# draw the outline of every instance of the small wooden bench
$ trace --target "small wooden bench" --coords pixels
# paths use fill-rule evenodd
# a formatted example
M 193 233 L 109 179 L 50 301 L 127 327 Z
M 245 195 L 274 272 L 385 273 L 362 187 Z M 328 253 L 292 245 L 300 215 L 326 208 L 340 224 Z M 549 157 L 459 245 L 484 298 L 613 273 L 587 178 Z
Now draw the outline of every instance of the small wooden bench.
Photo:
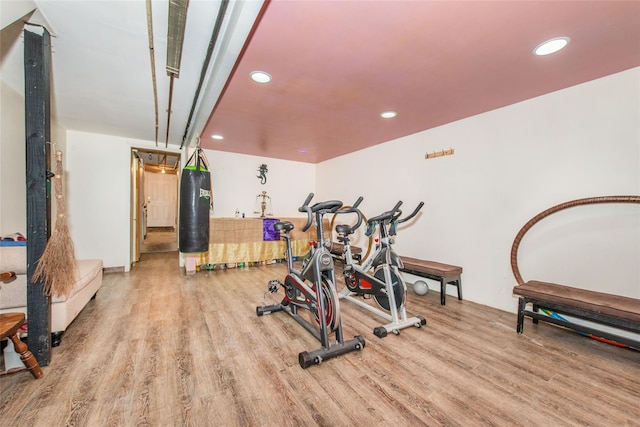
M 540 320 L 572 329 L 583 334 L 640 349 L 640 341 L 621 336 L 604 330 L 596 329 L 599 324 L 640 334 L 640 299 L 633 298 L 593 291 L 542 281 L 525 281 L 520 273 L 518 265 L 518 248 L 525 234 L 537 223 L 551 214 L 571 208 L 596 204 L 623 203 L 640 204 L 640 196 L 630 195 L 617 195 L 615 196 L 603 196 L 578 199 L 556 205 L 543 211 L 532 218 L 520 229 L 513 242 L 511 250 L 511 267 L 518 285 L 513 288 L 513 294 L 519 296 L 517 324 L 517 332 L 522 334 L 524 317 L 531 317 L 535 324 Z M 596 323 L 595 327 L 585 325 L 563 318 L 561 314 Z M 551 313 L 539 313 L 540 309 Z M 532 309 L 526 308 L 531 303 Z
M 462 300 L 461 279 L 462 267 L 403 256 L 400 256 L 403 266 L 400 271 L 440 282 L 441 290 L 441 305 L 446 305 L 446 285 L 452 285 L 456 286 L 458 295 L 458 300 Z
M 330 253 L 337 259 L 343 260 L 344 250 L 344 244 L 337 242 L 332 242 L 331 244 Z M 362 249 L 355 246 L 351 246 L 351 251 L 353 259 L 358 263 L 361 263 L 362 257 Z
M 522 334 L 524 317 L 531 317 L 535 324 L 541 320 L 572 329 L 581 333 L 599 337 L 632 347 L 640 349 L 640 342 L 632 339 L 565 319 L 561 316 L 550 316 L 538 310 L 545 309 L 561 315 L 563 314 L 632 332 L 640 334 L 640 299 L 633 298 L 587 290 L 552 283 L 537 281 L 529 281 L 513 287 L 513 293 L 519 296 L 517 332 Z M 528 310 L 527 305 L 531 304 L 532 308 Z

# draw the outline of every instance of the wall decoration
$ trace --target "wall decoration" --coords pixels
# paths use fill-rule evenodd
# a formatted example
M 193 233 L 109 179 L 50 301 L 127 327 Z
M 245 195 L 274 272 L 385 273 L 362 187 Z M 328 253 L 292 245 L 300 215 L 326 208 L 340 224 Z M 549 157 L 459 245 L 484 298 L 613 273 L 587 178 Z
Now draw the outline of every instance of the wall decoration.
M 266 174 L 268 171 L 267 165 L 265 164 L 261 164 L 258 169 L 259 175 L 257 175 L 257 178 L 259 178 L 261 182 L 262 185 L 266 184 L 267 180 Z
M 455 150 L 452 148 L 448 150 L 442 150 L 438 152 L 434 152 L 425 154 L 425 159 L 429 159 L 439 157 L 451 155 L 455 154 Z

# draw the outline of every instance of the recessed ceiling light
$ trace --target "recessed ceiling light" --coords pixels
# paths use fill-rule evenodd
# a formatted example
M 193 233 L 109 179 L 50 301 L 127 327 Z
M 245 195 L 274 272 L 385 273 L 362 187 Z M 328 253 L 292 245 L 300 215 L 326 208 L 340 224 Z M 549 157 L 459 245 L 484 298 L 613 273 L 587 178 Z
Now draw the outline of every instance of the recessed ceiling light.
M 221 140 L 225 138 L 223 136 L 218 134 L 215 134 L 211 136 L 213 139 Z
M 393 118 L 397 116 L 397 112 L 393 111 L 386 111 L 382 113 L 379 115 L 383 118 Z
M 250 73 L 250 75 L 251 79 L 258 83 L 263 83 L 261 84 L 269 83 L 272 79 L 271 75 L 263 71 L 254 71 Z
M 309 151 L 305 148 L 301 148 L 297 150 L 299 151 L 298 152 L 302 153 L 306 153 Z
M 542 56 L 551 54 L 556 52 L 560 50 L 566 46 L 570 41 L 570 37 L 558 37 L 546 41 L 540 44 L 533 50 L 533 54 L 537 56 Z

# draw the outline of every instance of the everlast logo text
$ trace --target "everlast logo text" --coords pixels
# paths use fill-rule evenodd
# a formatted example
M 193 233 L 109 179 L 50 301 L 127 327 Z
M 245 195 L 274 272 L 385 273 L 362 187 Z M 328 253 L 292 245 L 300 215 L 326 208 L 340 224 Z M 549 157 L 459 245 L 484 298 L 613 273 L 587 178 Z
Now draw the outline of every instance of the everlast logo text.
M 200 188 L 200 196 L 201 198 L 210 199 L 210 190 L 207 190 Z

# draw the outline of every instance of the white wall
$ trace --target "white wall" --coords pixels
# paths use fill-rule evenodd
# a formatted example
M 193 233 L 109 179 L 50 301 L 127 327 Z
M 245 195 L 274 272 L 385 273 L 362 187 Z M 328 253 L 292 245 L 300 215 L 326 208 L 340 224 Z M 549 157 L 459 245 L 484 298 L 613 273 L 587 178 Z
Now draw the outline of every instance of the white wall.
M 25 119 L 24 96 L 16 92 L 1 80 L 0 85 L 1 94 L 0 101 L 0 201 L 0 235 L 18 232 L 26 235 L 26 178 Z
M 26 223 L 26 149 L 25 126 L 25 110 L 23 64 L 23 49 L 22 36 L 24 15 L 35 9 L 35 4 L 30 0 L 0 2 L 0 19 L 2 23 L 2 61 L 0 65 L 0 77 L 19 75 L 20 78 L 8 84 L 5 80 L 0 80 L 0 201 L 0 235 L 16 232 L 27 234 Z M 51 141 L 55 144 L 51 147 L 52 167 L 55 168 L 55 150 L 65 151 L 65 132 L 56 122 L 55 111 L 52 111 L 51 122 Z M 52 201 L 52 228 L 55 221 L 56 204 Z M 16 68 L 21 71 L 15 73 Z
M 26 236 L 26 152 L 24 96 L 16 92 L 4 82 L 0 82 L 2 95 L 0 99 L 0 201 L 0 235 L 20 232 Z M 52 138 L 53 145 L 51 153 L 52 160 L 51 167 L 55 169 L 55 150 L 65 151 L 66 143 L 65 131 L 52 121 Z M 52 200 L 52 228 L 55 222 L 56 204 Z
M 0 2 L 0 28 L 4 29 L 7 26 L 13 23 L 35 9 L 36 7 L 35 3 L 31 0 L 20 0 L 6 1 L 7 0 Z
M 106 267 L 124 267 L 128 272 L 130 264 L 130 165 L 131 147 L 153 147 L 152 142 L 68 130 L 66 137 L 65 176 L 67 185 L 66 192 L 69 225 L 78 258 L 102 258 Z M 214 215 L 231 217 L 237 207 L 248 216 L 253 216 L 255 196 L 264 190 L 271 196 L 274 214 L 281 216 L 299 216 L 297 208 L 314 186 L 315 165 L 250 156 L 246 156 L 205 150 L 212 172 L 212 182 L 214 193 Z M 269 166 L 266 185 L 260 185 L 257 169 L 262 162 Z
M 515 283 L 510 264 L 510 250 L 515 235 L 526 222 L 540 212 L 556 204 L 583 197 L 640 193 L 640 67 L 624 72 L 402 138 L 318 164 L 316 192 L 324 198 L 337 198 L 350 203 L 360 194 L 366 198 L 361 206 L 368 217 L 392 208 L 397 200 L 404 200 L 405 210 L 409 211 L 421 200 L 426 203 L 421 216 L 409 227 L 400 228 L 396 241 L 396 249 L 401 254 L 463 266 L 463 291 L 466 299 L 513 312 L 517 306 L 511 290 Z M 582 207 L 549 217 L 527 234 L 521 245 L 519 266 L 524 278 L 545 280 L 640 298 L 640 209 L 638 204 Z M 455 148 L 453 156 L 424 159 L 426 152 Z
M 271 198 L 274 217 L 292 217 L 305 216 L 296 210 L 304 201 L 307 195 L 315 190 L 315 165 L 304 163 L 254 156 L 250 156 L 211 150 L 204 150 L 206 156 L 211 168 L 212 184 L 214 195 L 214 208 L 213 217 L 233 217 L 237 208 L 248 217 L 257 217 L 261 214 L 254 214 L 256 196 L 265 190 Z M 260 164 L 267 164 L 268 168 L 266 184 L 262 185 L 258 177 Z
M 154 147 L 153 142 L 68 130 L 66 163 L 67 199 L 69 226 L 76 250 L 76 257 L 80 259 L 101 258 L 105 267 L 124 267 L 127 272 L 130 266 L 131 182 L 130 160 L 132 147 Z

